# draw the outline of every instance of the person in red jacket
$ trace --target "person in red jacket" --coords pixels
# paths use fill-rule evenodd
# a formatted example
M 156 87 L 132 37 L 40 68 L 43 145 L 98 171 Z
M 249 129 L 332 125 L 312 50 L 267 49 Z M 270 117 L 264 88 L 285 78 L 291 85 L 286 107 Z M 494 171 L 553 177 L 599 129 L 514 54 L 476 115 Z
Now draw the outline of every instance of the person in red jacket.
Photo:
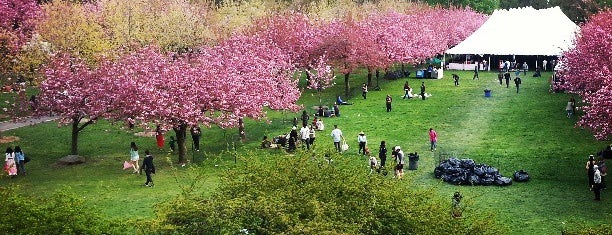
M 437 146 L 437 133 L 432 129 L 434 128 L 430 128 L 429 131 L 429 135 L 431 146 L 431 151 L 432 151 L 436 150 Z

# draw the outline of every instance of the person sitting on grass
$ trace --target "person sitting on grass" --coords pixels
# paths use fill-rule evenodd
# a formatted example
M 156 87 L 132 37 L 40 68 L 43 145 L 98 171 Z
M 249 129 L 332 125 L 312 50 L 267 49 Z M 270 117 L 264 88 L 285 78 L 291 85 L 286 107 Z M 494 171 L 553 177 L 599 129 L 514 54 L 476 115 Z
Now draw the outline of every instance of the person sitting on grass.
M 339 105 L 352 105 L 352 104 L 342 100 L 340 95 L 339 97 L 338 95 L 336 103 Z
M 271 147 L 271 143 L 269 139 L 268 141 L 268 137 L 265 135 L 264 134 L 263 139 L 261 143 L 261 148 L 264 149 L 269 148 Z

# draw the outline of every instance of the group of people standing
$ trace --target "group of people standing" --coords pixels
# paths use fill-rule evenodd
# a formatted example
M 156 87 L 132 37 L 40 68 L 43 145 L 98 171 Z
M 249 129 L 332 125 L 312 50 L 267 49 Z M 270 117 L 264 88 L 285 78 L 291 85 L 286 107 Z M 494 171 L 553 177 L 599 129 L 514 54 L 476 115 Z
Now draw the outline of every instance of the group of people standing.
M 201 131 L 199 125 L 192 125 L 190 128 L 190 132 L 192 139 L 193 143 L 193 147 L 195 151 L 200 151 L 200 147 Z M 155 134 L 156 140 L 156 144 L 159 150 L 163 149 L 164 145 L 165 147 L 165 142 L 164 133 L 163 129 L 158 125 L 156 128 Z M 176 149 L 176 140 L 174 136 L 170 136 L 169 145 L 171 151 L 174 152 Z
M 504 85 L 503 84 L 503 80 L 505 79 L 505 83 L 507 88 L 509 88 L 510 78 L 511 80 L 511 75 L 509 71 L 505 71 L 507 72 L 499 72 L 498 74 L 498 78 L 500 86 Z M 517 93 L 519 93 L 519 89 L 522 82 L 521 78 L 516 75 L 514 79 L 514 81 L 516 88 Z
M 18 175 L 26 175 L 25 163 L 27 163 L 25 155 L 19 146 L 16 146 L 14 150 L 10 147 L 7 148 L 5 152 L 5 160 L 4 169 L 7 174 L 12 178 Z
M 371 155 L 371 153 L 367 145 L 368 141 L 365 133 L 362 130 L 357 137 L 358 147 L 359 145 L 358 154 L 360 155 L 369 156 L 370 172 L 371 173 L 385 167 L 387 158 L 387 152 L 386 141 L 381 141 L 379 148 L 379 152 L 378 156 L 380 160 L 380 164 L 377 158 Z M 401 180 L 403 174 L 403 169 L 405 162 L 405 154 L 399 145 L 392 148 L 391 154 L 396 164 L 394 168 L 394 176 Z M 339 129 L 337 125 L 335 125 L 330 135 L 333 141 L 335 150 L 341 153 L 346 150 L 342 147 L 346 141 L 341 130 Z M 437 142 L 438 134 L 433 128 L 429 128 L 429 133 L 430 147 L 431 151 L 437 150 Z M 419 157 L 416 151 L 413 155 Z

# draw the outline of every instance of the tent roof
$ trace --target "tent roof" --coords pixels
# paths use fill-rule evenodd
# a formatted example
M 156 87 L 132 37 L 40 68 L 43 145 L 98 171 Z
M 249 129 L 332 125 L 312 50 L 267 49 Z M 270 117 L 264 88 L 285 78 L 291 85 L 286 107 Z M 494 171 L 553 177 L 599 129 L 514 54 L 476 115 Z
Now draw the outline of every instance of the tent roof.
M 483 54 L 506 55 L 559 55 L 572 46 L 575 33 L 580 28 L 568 18 L 558 6 L 552 8 L 536 10 L 531 7 L 496 10 L 482 26 L 462 42 L 456 46 L 446 51 L 449 54 Z

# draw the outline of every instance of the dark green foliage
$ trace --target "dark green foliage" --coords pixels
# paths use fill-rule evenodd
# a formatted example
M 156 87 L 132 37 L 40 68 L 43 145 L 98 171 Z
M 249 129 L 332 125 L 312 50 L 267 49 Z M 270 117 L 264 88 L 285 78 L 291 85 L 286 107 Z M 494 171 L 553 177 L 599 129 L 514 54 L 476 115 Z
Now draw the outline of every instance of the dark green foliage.
M 332 156 L 333 161 L 330 165 L 321 154 L 299 153 L 294 156 L 278 156 L 261 161 L 262 154 L 249 153 L 242 160 L 245 164 L 225 173 L 221 180 L 221 186 L 212 197 L 204 197 L 197 195 L 186 195 L 163 206 L 160 213 L 161 223 L 173 225 L 165 228 L 187 234 L 233 234 L 245 229 L 254 234 L 448 234 L 493 234 L 501 231 L 500 227 L 494 224 L 491 217 L 473 214 L 457 220 L 450 215 L 450 200 L 441 199 L 433 189 L 416 189 L 409 178 L 400 181 L 377 174 L 370 175 L 366 165 L 355 164 L 354 156 L 347 157 L 332 153 L 325 153 Z
M 430 5 L 438 5 L 446 7 L 469 7 L 475 11 L 483 13 L 490 14 L 496 9 L 500 8 L 500 0 L 425 0 Z
M 502 0 L 499 5 L 500 8 L 504 9 L 524 7 L 530 6 L 536 9 L 541 9 L 559 6 L 569 19 L 577 23 L 586 21 L 590 15 L 594 14 L 607 7 L 612 7 L 612 2 L 608 0 L 593 0 L 589 1 L 575 0 L 551 0 L 547 1 L 537 0 Z M 555 22 L 536 22 L 543 27 L 555 27 Z
M 115 223 L 102 219 L 97 212 L 85 204 L 85 201 L 73 195 L 59 191 L 51 195 L 47 195 L 43 198 L 36 198 L 17 194 L 15 189 L 10 188 L 0 187 L 0 216 L 2 219 L 0 223 L 0 229 L 3 233 L 18 234 L 113 234 L 128 233 L 121 224 Z
M 603 224 L 595 227 L 592 227 L 572 228 L 573 229 L 563 231 L 562 234 L 567 235 L 599 235 L 608 234 L 606 235 L 612 234 L 612 225 L 610 224 Z

